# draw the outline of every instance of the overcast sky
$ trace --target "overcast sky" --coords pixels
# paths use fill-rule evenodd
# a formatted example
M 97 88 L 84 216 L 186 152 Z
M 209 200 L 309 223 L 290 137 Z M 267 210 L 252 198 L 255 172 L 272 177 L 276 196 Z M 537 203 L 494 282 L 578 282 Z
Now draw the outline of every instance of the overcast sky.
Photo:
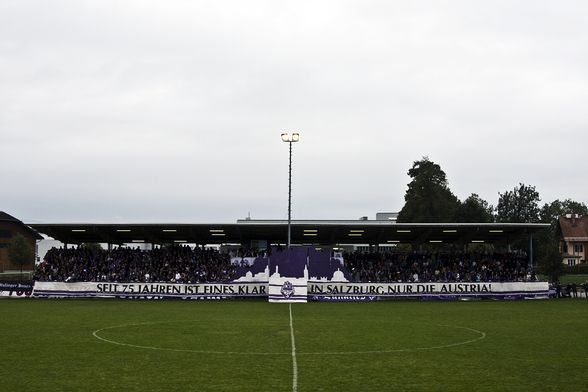
M 43 1 L 1 0 L 0 5 L 0 209 L 28 222 L 233 222 L 250 214 L 253 219 L 282 219 L 287 217 L 288 145 L 280 141 L 280 132 L 298 130 L 302 136 L 293 153 L 293 219 L 353 219 L 402 209 L 410 165 L 425 155 L 447 172 L 451 190 L 462 200 L 474 192 L 496 206 L 498 193 L 513 189 L 519 182 L 536 186 L 544 203 L 563 197 L 588 203 L 587 159 L 588 119 L 588 1 L 276 1 Z

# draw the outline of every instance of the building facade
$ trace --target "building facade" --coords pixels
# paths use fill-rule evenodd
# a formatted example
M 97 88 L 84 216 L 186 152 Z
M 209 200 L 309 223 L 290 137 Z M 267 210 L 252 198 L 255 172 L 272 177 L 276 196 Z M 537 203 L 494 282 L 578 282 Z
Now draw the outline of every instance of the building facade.
M 37 250 L 37 240 L 41 240 L 42 236 L 19 220 L 4 212 L 0 211 L 0 272 L 4 272 L 10 270 L 20 270 L 21 266 L 11 262 L 8 251 L 9 245 L 13 237 L 17 234 L 22 234 L 33 250 L 36 256 Z M 23 270 L 34 270 L 35 259 L 31 259 L 29 263 L 22 266 Z
M 562 262 L 566 265 L 571 267 L 582 263 L 586 263 L 588 250 L 588 216 L 581 216 L 570 214 L 559 218 L 559 223 L 561 235 L 560 247 L 560 251 L 562 255 Z

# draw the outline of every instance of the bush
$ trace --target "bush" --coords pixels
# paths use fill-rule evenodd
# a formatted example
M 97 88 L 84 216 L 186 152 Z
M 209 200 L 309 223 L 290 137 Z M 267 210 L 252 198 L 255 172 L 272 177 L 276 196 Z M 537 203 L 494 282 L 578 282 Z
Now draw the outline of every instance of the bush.
M 565 267 L 566 274 L 588 274 L 588 263 L 584 263 L 571 267 Z

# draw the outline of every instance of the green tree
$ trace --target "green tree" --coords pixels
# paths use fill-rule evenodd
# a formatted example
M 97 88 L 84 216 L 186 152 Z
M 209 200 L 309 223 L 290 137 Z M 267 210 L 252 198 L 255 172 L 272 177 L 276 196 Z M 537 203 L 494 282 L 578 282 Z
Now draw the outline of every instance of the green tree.
M 496 209 L 497 213 L 497 221 L 507 223 L 537 223 L 539 220 L 539 203 L 540 199 L 539 194 L 534 186 L 530 186 L 520 183 L 514 190 L 499 194 L 499 201 Z
M 562 257 L 559 248 L 559 242 L 558 235 L 551 230 L 548 230 L 542 237 L 540 248 L 539 266 L 540 272 L 548 276 L 549 280 L 552 282 L 558 281 L 565 271 L 562 261 Z
M 539 266 L 542 272 L 549 277 L 551 281 L 556 281 L 565 271 L 562 261 L 562 256 L 559 249 L 561 237 L 561 232 L 559 226 L 559 217 L 570 214 L 588 215 L 588 207 L 583 203 L 574 201 L 570 199 L 566 199 L 562 201 L 558 200 L 544 204 L 539 213 L 541 222 L 546 223 L 550 223 L 549 229 L 542 231 L 537 234 L 537 240 L 539 244 L 538 253 Z
M 457 214 L 457 222 L 476 223 L 489 223 L 494 222 L 494 207 L 474 193 L 473 193 L 460 204 Z
M 549 203 L 544 204 L 540 211 L 540 220 L 544 223 L 551 223 L 554 228 L 557 224 L 560 217 L 569 214 L 588 215 L 588 207 L 583 203 L 574 201 L 570 199 L 566 199 L 561 202 L 559 199 Z
M 411 169 L 409 169 L 408 174 L 412 179 L 408 186 L 405 196 L 405 204 L 399 213 L 398 222 L 455 222 L 456 216 L 460 203 L 457 197 L 450 191 L 445 173 L 438 164 L 431 161 L 425 156 L 421 160 L 415 161 Z
M 20 266 L 21 276 L 25 264 L 34 263 L 34 251 L 24 236 L 20 234 L 15 234 L 11 239 L 8 246 L 8 255 L 11 262 L 16 265 Z

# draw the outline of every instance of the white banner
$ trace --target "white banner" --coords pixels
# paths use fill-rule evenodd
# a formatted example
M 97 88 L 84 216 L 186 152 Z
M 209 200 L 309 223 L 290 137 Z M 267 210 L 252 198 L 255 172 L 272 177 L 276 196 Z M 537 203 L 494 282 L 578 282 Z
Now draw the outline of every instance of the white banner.
M 303 302 L 307 302 L 307 287 L 308 281 L 306 277 L 302 278 L 283 277 L 275 274 L 269 278 L 269 293 L 268 297 L 269 302 L 284 302 L 288 303 Z
M 386 297 L 503 297 L 532 297 L 547 296 L 549 291 L 548 282 L 495 282 L 473 283 L 339 283 L 308 281 L 308 292 L 309 298 L 317 300 L 341 297 L 342 300 L 352 300 L 354 296 L 371 297 L 377 298 Z
M 226 283 L 186 284 L 154 283 L 118 283 L 84 282 L 67 283 L 61 282 L 35 282 L 33 295 L 37 297 L 107 297 L 130 298 L 169 298 L 192 299 L 216 299 L 234 297 L 267 297 L 267 283 Z
M 35 282 L 33 296 L 38 297 L 96 297 L 141 298 L 157 299 L 162 298 L 197 299 L 218 299 L 238 297 L 266 297 L 271 302 L 304 302 L 308 300 L 327 301 L 357 301 L 393 298 L 436 298 L 445 299 L 475 297 L 514 298 L 546 298 L 549 293 L 548 282 L 521 282 L 449 283 L 362 283 L 309 281 L 306 277 L 302 278 L 283 277 L 275 274 L 270 277 L 270 282 L 249 282 L 186 284 L 156 283 L 118 283 L 84 282 L 67 283 L 63 282 Z M 22 295 L 26 295 L 23 290 Z

